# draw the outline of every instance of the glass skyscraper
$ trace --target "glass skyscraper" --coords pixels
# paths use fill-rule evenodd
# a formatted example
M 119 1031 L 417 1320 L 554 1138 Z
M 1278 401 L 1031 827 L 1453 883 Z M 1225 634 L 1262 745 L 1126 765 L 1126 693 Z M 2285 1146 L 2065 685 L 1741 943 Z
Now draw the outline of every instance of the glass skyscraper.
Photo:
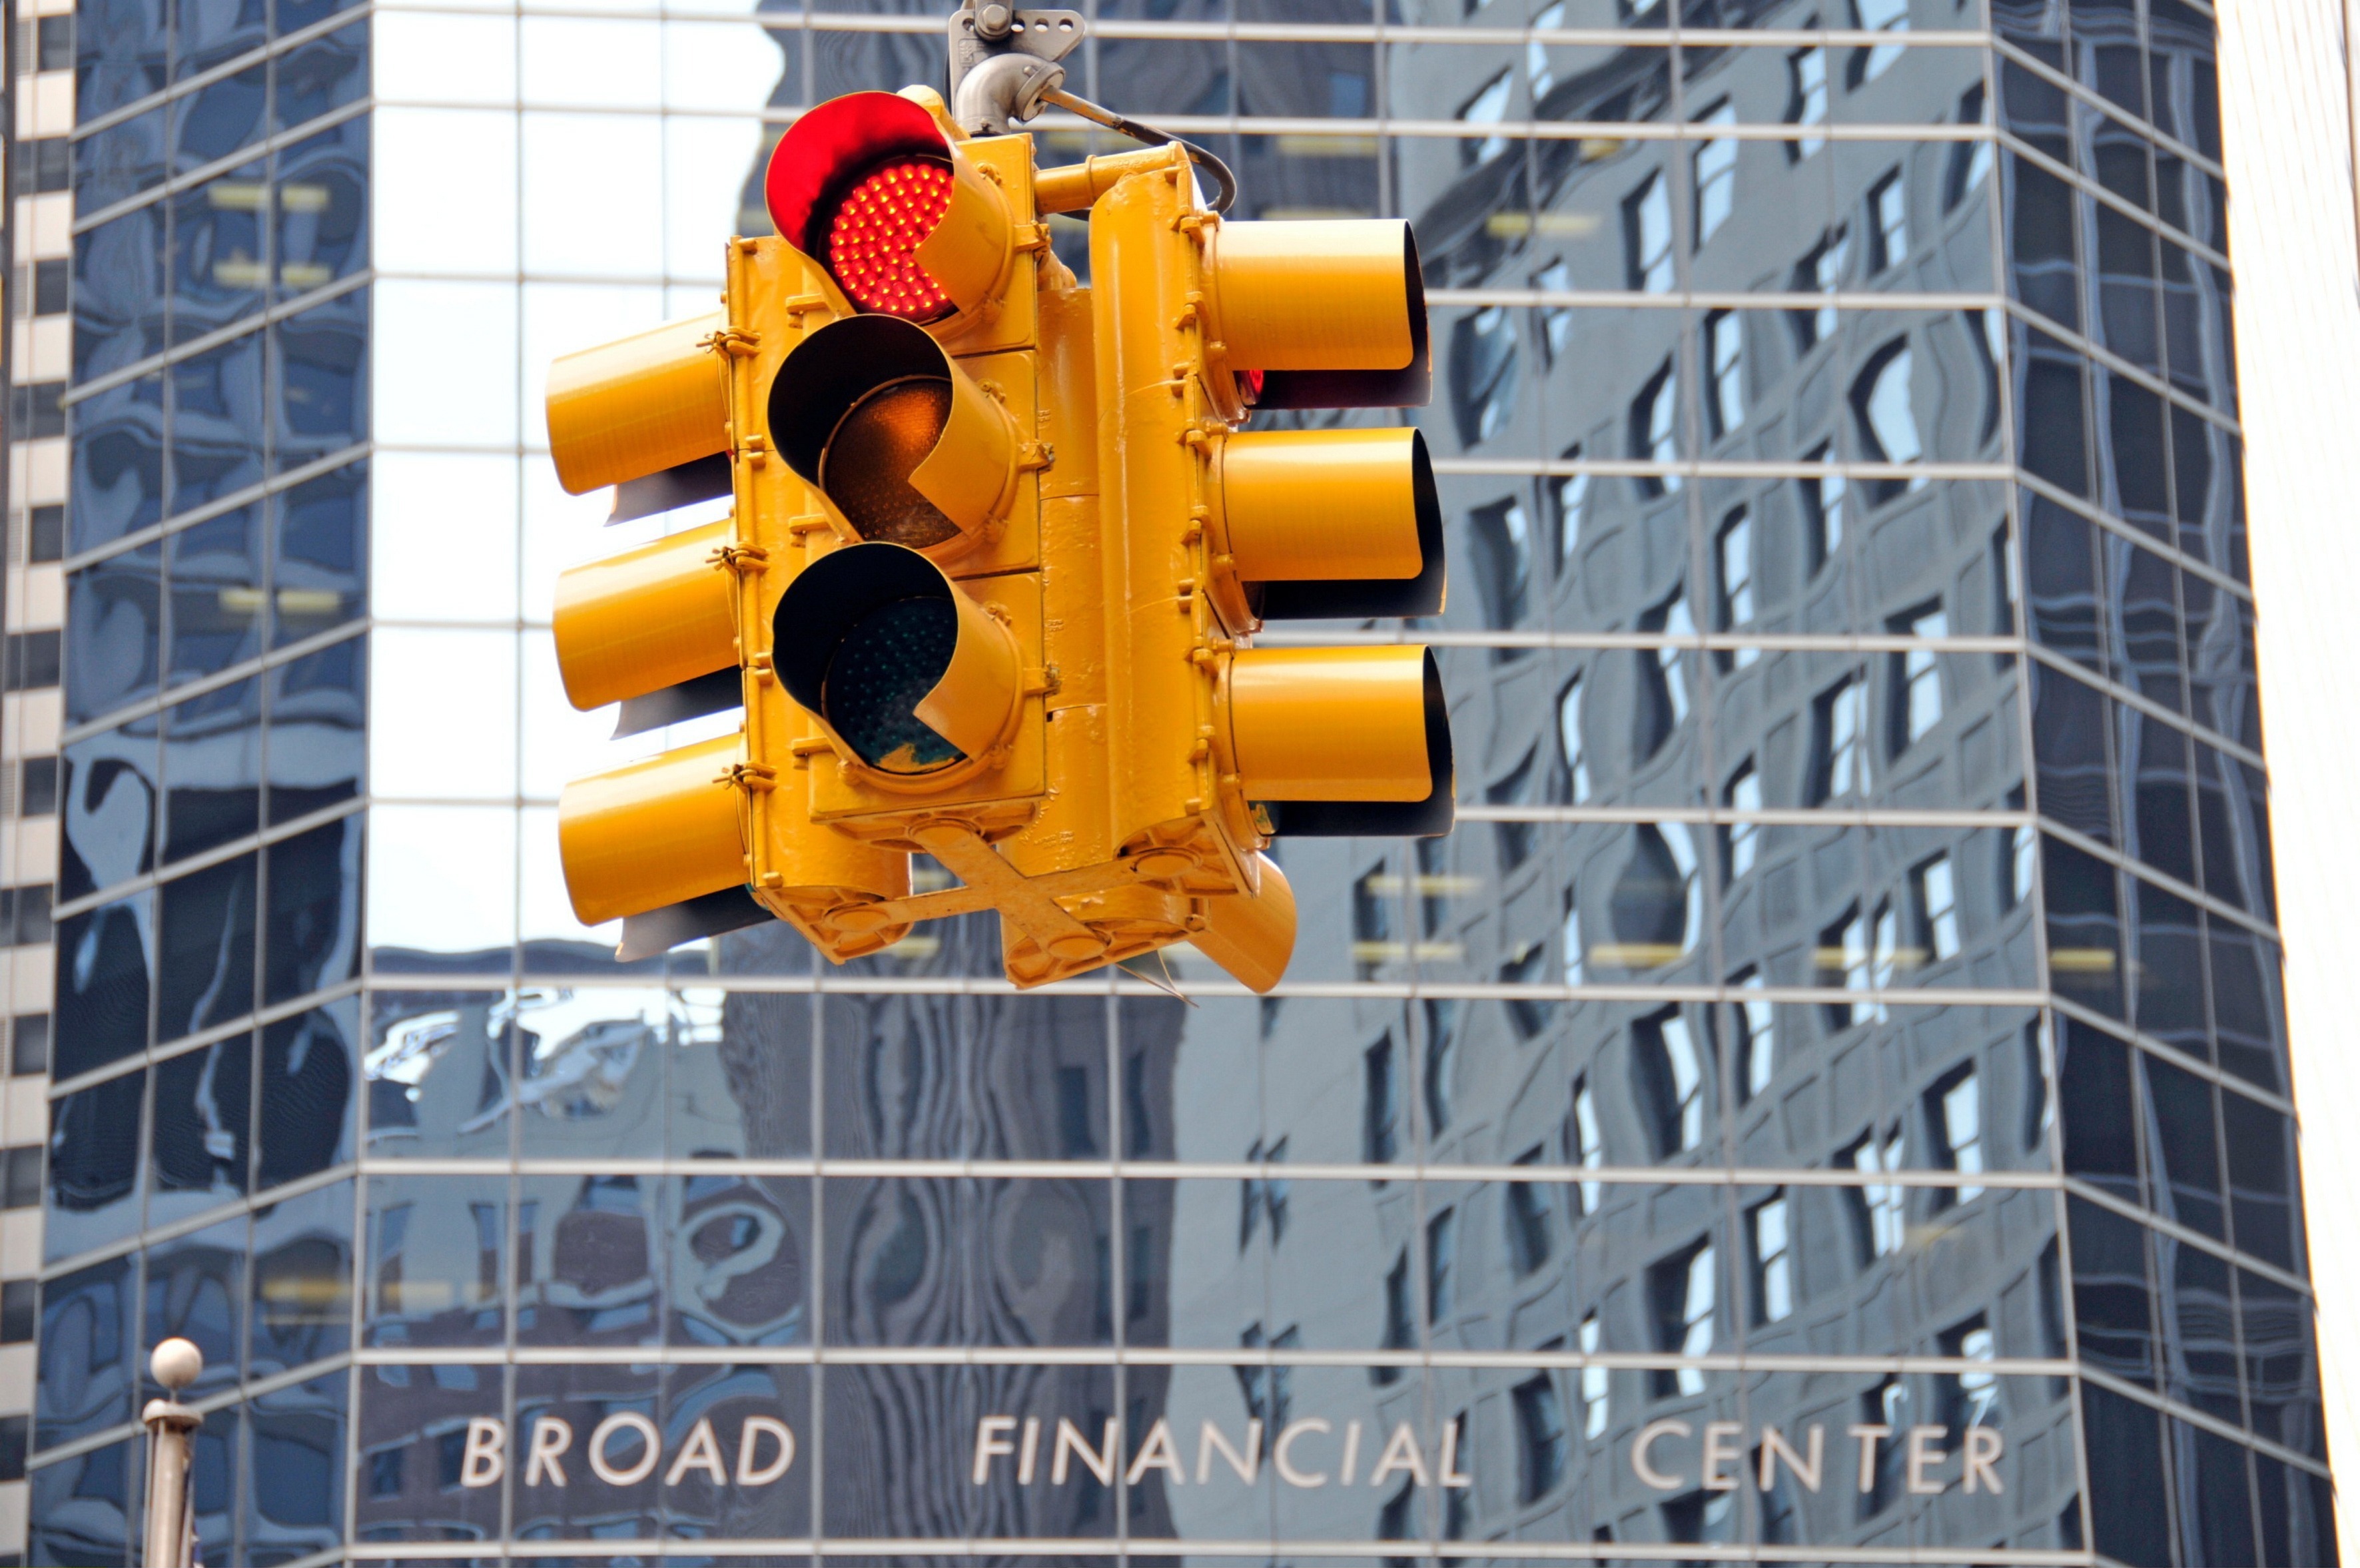
M 1418 412 L 1443 487 L 1455 592 L 1431 623 L 1274 627 L 1264 640 L 1423 640 L 1439 649 L 1458 744 L 1459 829 L 1445 840 L 1283 842 L 1304 925 L 1286 981 L 1258 999 L 1191 953 L 1030 995 L 1006 985 L 991 916 L 950 920 L 839 970 L 772 925 L 626 965 L 569 915 L 554 852 L 562 781 L 735 724 L 734 713 L 618 742 L 562 700 L 548 631 L 557 570 L 717 515 L 714 504 L 613 528 L 551 473 L 539 400 L 552 356 L 713 307 L 727 235 L 762 233 L 760 160 L 802 109 L 840 93 L 938 80 L 944 16 L 931 5 L 19 0 L 17 27 L 0 909 L 11 1073 L 0 1104 L 0 1555 L 84 1565 L 137 1556 L 146 1346 L 180 1333 L 204 1349 L 196 1510 L 208 1563 L 1102 1559 L 2324 1564 L 2335 1551 L 2292 1131 L 2245 554 L 2211 12 L 2192 0 L 1096 0 L 1076 90 L 1216 148 L 1240 174 L 1239 217 L 1402 215 L 1415 226 L 1432 309 L 1437 396 Z M 1043 165 L 1120 145 L 1048 118 Z M 1087 272 L 1087 223 L 1058 218 L 1057 250 Z

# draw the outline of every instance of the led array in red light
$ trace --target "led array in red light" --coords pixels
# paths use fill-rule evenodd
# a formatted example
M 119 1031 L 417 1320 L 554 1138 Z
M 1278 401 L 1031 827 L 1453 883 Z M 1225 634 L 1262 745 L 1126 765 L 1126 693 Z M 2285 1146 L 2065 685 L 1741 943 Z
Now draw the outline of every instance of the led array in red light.
M 915 248 L 933 234 L 947 212 L 953 182 L 952 170 L 936 161 L 912 159 L 884 166 L 861 180 L 842 201 L 832 222 L 828 244 L 830 267 L 854 301 L 866 310 L 919 321 L 932 320 L 948 310 L 951 302 L 914 258 Z

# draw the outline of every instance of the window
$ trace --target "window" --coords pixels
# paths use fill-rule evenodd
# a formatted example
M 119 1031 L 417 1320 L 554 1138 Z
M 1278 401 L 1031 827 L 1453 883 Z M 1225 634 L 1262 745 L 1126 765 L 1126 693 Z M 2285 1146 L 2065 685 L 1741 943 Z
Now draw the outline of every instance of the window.
M 1398 878 L 1387 875 L 1382 863 L 1355 883 L 1353 893 L 1353 933 L 1352 953 L 1360 979 L 1371 979 L 1384 963 L 1403 957 L 1399 944 L 1393 940 L 1393 888 L 1398 887 Z
M 1664 1353 L 1700 1357 L 1713 1349 L 1716 1293 L 1714 1248 L 1709 1242 L 1700 1240 L 1649 1267 L 1649 1293 L 1656 1325 L 1657 1349 Z M 1699 1367 L 1652 1370 L 1650 1376 L 1655 1396 L 1660 1399 L 1677 1393 L 1692 1395 L 1704 1391 L 1707 1375 Z
M 1846 481 L 1841 474 L 1829 473 L 1799 480 L 1810 570 L 1815 573 L 1839 553 L 1843 537 L 1843 514 Z M 1824 443 L 1807 455 L 1807 463 L 1824 464 L 1832 462 L 1831 447 Z
M 1688 650 L 1672 642 L 1657 648 L 1638 652 L 1641 668 L 1639 701 L 1634 706 L 1634 760 L 1643 764 L 1653 757 L 1686 720 L 1690 707 L 1685 664 Z M 1697 628 L 1687 604 L 1684 583 L 1665 599 L 1639 615 L 1636 630 L 1675 637 L 1694 637 Z
M 1238 1246 L 1240 1252 L 1244 1251 L 1257 1230 L 1264 1205 L 1264 1184 L 1260 1176 L 1249 1176 L 1241 1181 L 1240 1216 Z M 1244 1159 L 1247 1164 L 1257 1164 L 1262 1160 L 1262 1145 L 1258 1139 L 1247 1149 Z
M 37 1280 L 15 1279 L 0 1285 L 0 1344 L 27 1343 L 36 1339 L 38 1323 L 38 1288 Z
M 1608 1367 L 1590 1364 L 1581 1370 L 1581 1396 L 1583 1410 L 1583 1436 L 1591 1441 L 1603 1434 L 1611 1421 L 1611 1380 Z M 1596 1355 L 1602 1345 L 1602 1329 L 1599 1316 L 1594 1311 L 1586 1314 L 1579 1324 L 1578 1345 L 1585 1355 Z
M 1579 550 L 1590 479 L 1587 474 L 1555 474 L 1545 480 L 1545 494 L 1548 500 L 1556 532 L 1557 555 L 1562 577 Z M 1582 449 L 1577 444 L 1562 453 L 1562 461 L 1579 460 Z
M 1382 1348 L 1395 1351 L 1414 1348 L 1417 1340 L 1411 1297 L 1411 1272 L 1409 1254 L 1404 1247 L 1384 1281 L 1385 1329 Z M 1372 1381 L 1382 1387 L 1399 1381 L 1403 1368 L 1398 1366 L 1380 1366 L 1371 1369 Z
M 1531 574 L 1530 521 L 1523 500 L 1511 496 L 1474 509 L 1469 517 L 1469 539 L 1472 550 L 1478 587 L 1491 628 L 1510 629 L 1523 621 L 1528 612 Z M 1504 661 L 1502 655 L 1513 656 L 1513 650 L 1495 650 L 1494 661 Z
M 1715 553 L 1718 580 L 1716 630 L 1737 631 L 1751 626 L 1755 615 L 1754 534 L 1749 509 L 1742 506 L 1728 513 L 1716 538 Z M 1717 659 L 1722 670 L 1748 668 L 1757 660 L 1760 650 L 1754 648 L 1717 650 Z
M 1544 1371 L 1514 1388 L 1513 1397 L 1516 1415 L 1520 1457 L 1520 1501 L 1533 1503 L 1554 1490 L 1564 1477 L 1568 1444 L 1562 1407 L 1550 1374 Z
M 42 1203 L 45 1146 L 41 1144 L 31 1144 L 7 1149 L 0 1160 L 0 1207 L 14 1209 L 38 1207 Z
M 1633 400 L 1629 416 L 1629 449 L 1633 459 L 1667 465 L 1677 463 L 1677 378 L 1672 359 L 1667 358 Z M 1636 483 L 1642 496 L 1653 497 L 1677 492 L 1683 483 L 1678 473 L 1638 476 Z
M 1653 1136 L 1658 1159 L 1667 1159 L 1699 1148 L 1705 1125 L 1701 1089 L 1703 1072 L 1688 1024 L 1677 1005 L 1633 1024 L 1636 1078 L 1645 1103 L 1642 1108 Z
M 1604 1163 L 1601 1136 L 1593 1092 L 1586 1074 L 1575 1081 L 1566 1138 L 1568 1158 L 1573 1163 L 1589 1171 L 1601 1169 Z M 1596 1214 L 1602 1193 L 1602 1184 L 1595 1181 L 1583 1181 L 1579 1186 L 1583 1214 Z
M 1513 89 L 1512 72 L 1503 69 L 1487 82 L 1459 112 L 1458 118 L 1468 124 L 1477 125 L 1499 125 L 1505 117 Z M 1470 166 L 1489 160 L 1506 148 L 1507 137 L 1494 135 L 1479 138 L 1463 136 L 1459 142 L 1459 156 L 1463 166 Z
M 1459 880 L 1450 873 L 1451 842 L 1448 838 L 1425 838 L 1414 842 L 1417 871 L 1415 887 L 1422 931 L 1429 939 L 1441 933 L 1449 921 L 1451 896 L 1463 890 Z
M 1993 142 L 1987 138 L 1953 143 L 1945 177 L 1944 212 L 1954 210 L 1988 177 L 1993 162 Z M 1961 125 L 1979 125 L 1986 123 L 1984 88 L 1980 82 L 1967 89 L 1960 102 L 1957 119 Z
M 1565 895 L 1560 933 L 1560 950 L 1564 985 L 1584 985 L 1584 960 L 1578 890 L 1569 887 Z
M 1866 793 L 1870 788 L 1869 759 L 1866 748 L 1868 688 L 1865 680 L 1856 672 L 1841 680 L 1816 699 L 1813 709 L 1813 763 L 1810 793 L 1813 805 L 1851 795 Z
M 1679 822 L 1640 823 L 1633 831 L 1632 854 L 1615 886 L 1611 912 L 1617 952 L 1608 961 L 1632 970 L 1665 965 L 1695 950 L 1701 934 L 1702 912 L 1698 857 L 1690 825 Z
M 1454 323 L 1451 335 L 1449 383 L 1454 426 L 1462 446 L 1474 446 L 1498 433 L 1513 416 L 1517 386 L 1514 318 L 1505 307 L 1492 306 L 1470 312 Z
M 1526 71 L 1531 99 L 1537 106 L 1556 82 L 1546 47 L 1537 39 L 1528 39 L 1526 46 Z M 1557 29 L 1564 26 L 1564 4 L 1557 0 L 1533 16 L 1531 27 L 1536 32 Z
M 1834 294 L 1840 286 L 1848 253 L 1847 229 L 1840 226 L 1826 232 L 1812 250 L 1796 264 L 1789 287 L 1792 292 Z M 1790 311 L 1788 317 L 1798 355 L 1833 336 L 1838 321 L 1837 308 L 1831 302 L 1813 309 Z
M 2029 1155 L 2039 1150 L 2053 1122 L 2053 1105 L 2049 1091 L 2049 1044 L 2046 1014 L 2026 1025 L 2021 1035 L 2024 1064 L 2020 1085 L 2019 1138 L 2023 1150 Z
M 1498 979 L 1502 985 L 1536 985 L 1546 984 L 1546 974 L 1549 949 L 1546 941 L 1536 941 L 1515 950 L 1498 970 Z M 1505 1008 L 1520 1040 L 1531 1040 L 1546 1029 L 1556 1013 L 1556 1001 L 1522 996 L 1508 999 Z
M 1798 125 L 1819 125 L 1828 120 L 1829 100 L 1825 49 L 1814 47 L 1791 52 L 1787 58 L 1789 96 L 1784 118 L 1786 123 Z M 1806 136 L 1786 144 L 1788 161 L 1798 162 L 1814 155 L 1824 144 L 1824 136 Z M 1805 28 L 1816 26 L 1816 17 L 1805 22 Z
M 1716 137 L 1702 142 L 1692 155 L 1695 248 L 1700 249 L 1730 215 L 1732 210 L 1738 143 L 1734 137 Z M 1733 104 L 1724 101 L 1697 118 L 1699 125 L 1733 125 L 1737 120 Z
M 1978 1367 L 1944 1377 L 1942 1423 L 1949 1431 L 1949 1446 L 1960 1446 L 1967 1428 L 1997 1425 L 1994 1408 L 1998 1386 L 1994 1373 Z M 1995 1337 L 1981 1312 L 1940 1334 L 1938 1342 L 1943 1356 L 1984 1364 L 1995 1360 Z
M 1870 1180 L 1846 1190 L 1851 1200 L 1863 1264 L 1899 1252 L 1906 1239 L 1906 1186 Z M 1880 1141 L 1874 1132 L 1864 1136 L 1839 1157 L 1842 1163 L 1869 1179 L 1899 1171 L 1902 1167 L 1904 1149 L 1901 1132 L 1896 1127 Z
M 1768 1088 L 1775 1071 L 1775 1006 L 1763 995 L 1750 995 L 1732 1004 L 1741 1060 L 1741 1103 L 1747 1102 Z M 1731 985 L 1748 992 L 1760 993 L 1765 990 L 1765 980 L 1757 968 L 1749 966 L 1732 977 Z
M 1545 364 L 1552 365 L 1559 359 L 1569 343 L 1575 321 L 1573 310 L 1568 305 L 1543 303 L 1539 314 L 1540 338 Z M 1563 294 L 1572 291 L 1573 282 L 1568 265 L 1559 258 L 1532 277 L 1532 287 L 1545 294 Z
M 1891 170 L 1871 189 L 1867 201 L 1871 223 L 1868 273 L 1873 278 L 1902 264 L 1908 256 L 1909 239 L 1907 213 L 1907 191 L 1900 169 Z
M 1836 922 L 1822 931 L 1814 960 L 1819 985 L 1839 984 L 1846 990 L 1866 993 L 1870 984 L 1869 931 L 1857 903 L 1848 908 Z M 1874 1005 L 1864 997 L 1859 1000 L 1828 1004 L 1825 1008 L 1826 1028 L 1830 1031 L 1838 1031 L 1874 1017 Z
M 1670 200 L 1666 184 L 1660 173 L 1653 173 L 1622 201 L 1622 212 L 1627 288 L 1646 292 L 1670 292 L 1675 283 Z
M 1752 1279 L 1752 1320 L 1757 1326 L 1780 1322 L 1789 1316 L 1794 1309 L 1795 1296 L 1787 1203 L 1783 1192 L 1747 1211 L 1748 1263 Z
M 1448 1128 L 1452 1116 L 1452 1085 L 1451 1064 L 1459 1003 L 1448 1000 L 1427 999 L 1424 1004 L 1426 1025 L 1426 1049 L 1423 1074 L 1423 1087 L 1430 1136 L 1437 1136 Z
M 1913 900 L 1917 920 L 1917 945 L 1925 951 L 1932 962 L 1940 963 L 1958 957 L 1961 948 L 1954 873 L 1948 855 L 1938 855 L 1919 864 L 1911 873 Z
M 1755 863 L 1759 840 L 1759 824 L 1751 821 L 1731 821 L 1719 824 L 1724 880 L 1732 883 L 1750 873 Z M 1734 811 L 1759 811 L 1762 808 L 1760 777 L 1752 760 L 1748 757 L 1731 779 L 1723 792 L 1724 803 Z
M 1920 647 L 1889 654 L 1889 702 L 1887 749 L 1896 757 L 1938 726 L 1944 710 L 1939 656 L 1930 648 Z M 1949 636 L 1947 615 L 1939 605 L 1930 604 L 1913 609 L 1887 623 L 1889 632 L 1929 640 Z
M 1882 901 L 1877 907 L 1874 921 L 1874 951 L 1870 975 L 1870 987 L 1880 995 L 1895 985 L 1896 965 L 1899 961 L 1899 916 L 1889 901 Z M 1880 1000 L 1870 1003 L 1869 1017 L 1883 1022 L 1888 1016 L 1885 1005 Z M 1859 1019 L 1860 1007 L 1854 1005 L 1855 1022 Z
M 2002 855 L 2001 884 L 2004 906 L 2011 910 L 2023 904 L 2031 895 L 2038 861 L 2038 840 L 2036 831 L 2029 823 L 2019 823 L 2014 827 Z
M 1981 310 L 1961 312 L 1961 322 L 1983 375 L 1983 406 L 1979 440 L 1989 441 L 1996 431 L 2001 408 L 2001 366 L 2005 357 L 2005 327 L 2004 311 Z M 2002 630 L 2012 630 L 2012 620 L 2004 624 Z M 2011 586 L 2014 580 L 2012 572 L 2005 580 Z
M 1093 1157 L 1098 1151 L 1095 1144 L 1093 1105 L 1087 1067 L 1062 1066 L 1055 1070 L 1061 1153 L 1065 1160 Z
M 1577 675 L 1561 691 L 1557 705 L 1557 729 L 1560 745 L 1560 760 L 1564 769 L 1571 803 L 1585 803 L 1590 797 L 1591 789 L 1582 734 L 1582 680 Z
M 1857 26 L 1863 30 L 1897 34 L 1907 31 L 1909 0 L 1853 0 Z M 1897 42 L 1879 44 L 1864 51 L 1856 51 L 1848 69 L 1848 84 L 1855 88 L 1882 75 L 1902 55 L 1902 46 Z
M 1745 407 L 1742 319 L 1730 310 L 1710 313 L 1703 327 L 1709 362 L 1710 396 L 1707 407 L 1710 434 L 1716 440 L 1732 433 L 1744 423 Z
M 1263 1182 L 1263 1196 L 1273 1247 L 1282 1241 L 1290 1214 L 1291 1181 L 1273 1172 Z M 1283 1167 L 1288 1159 L 1290 1138 L 1284 1136 L 1271 1145 L 1263 1158 L 1270 1167 Z M 1145 1257 L 1145 1247 L 1133 1247 L 1134 1257 Z M 1143 1315 L 1144 1306 L 1132 1311 L 1133 1317 Z
M 1364 1105 L 1362 1137 L 1362 1162 L 1369 1164 L 1391 1163 L 1397 1152 L 1399 1111 L 1394 1043 L 1389 1031 L 1364 1052 Z
M 1421 1489 L 1414 1480 L 1404 1480 L 1399 1488 L 1386 1499 L 1380 1511 L 1376 1539 L 1382 1541 L 1408 1541 L 1424 1534 L 1419 1518 Z M 1414 1560 L 1406 1558 L 1388 1558 L 1387 1564 L 1406 1564 Z
M 1551 1257 L 1550 1206 L 1546 1186 L 1528 1181 L 1507 1183 L 1505 1216 L 1511 1262 L 1518 1278 L 1528 1277 L 1545 1266 Z M 1515 1160 L 1519 1166 L 1538 1166 L 1544 1149 L 1536 1146 Z
M 1979 1175 L 1985 1170 L 1982 1135 L 1982 1110 L 1979 1078 L 1972 1063 L 1953 1071 L 1926 1094 L 1925 1109 L 1937 1166 L 1966 1175 Z M 1962 1203 L 1973 1201 L 1983 1190 L 1981 1186 L 1969 1184 L 1947 1191 L 1947 1201 Z
M 1456 1211 L 1445 1208 L 1429 1221 L 1426 1227 L 1427 1310 L 1429 1323 L 1439 1323 L 1449 1315 L 1452 1306 L 1452 1266 L 1454 1261 Z
M 10 1075 L 23 1077 L 49 1072 L 50 1067 L 50 1014 L 39 1013 L 19 1015 L 11 1021 L 7 1069 Z
M 1989 556 L 1993 584 L 1991 602 L 1991 632 L 1996 636 L 2010 636 L 2016 631 L 2016 586 L 2019 581 L 2017 550 L 2014 534 L 2004 517 L 1993 532 Z M 1994 665 L 2005 671 L 2012 668 L 2012 655 L 1994 654 Z
M 1862 1422 L 1885 1427 L 1891 1435 L 1878 1444 L 1874 1475 L 1863 1477 L 1870 1482 L 1858 1501 L 1859 1515 L 1865 1519 L 1884 1511 L 1900 1492 L 1907 1449 L 1907 1433 L 1913 1423 L 1908 1389 L 1896 1375 L 1889 1375 L 1879 1387 L 1862 1395 Z
M 1850 399 L 1863 457 L 1870 462 L 1903 464 L 1917 463 L 1923 454 L 1911 390 L 1912 355 L 1905 340 L 1897 339 L 1877 351 L 1854 382 Z M 1882 478 L 1867 481 L 1871 506 L 1880 505 L 1924 484 L 1921 476 L 1907 478 Z

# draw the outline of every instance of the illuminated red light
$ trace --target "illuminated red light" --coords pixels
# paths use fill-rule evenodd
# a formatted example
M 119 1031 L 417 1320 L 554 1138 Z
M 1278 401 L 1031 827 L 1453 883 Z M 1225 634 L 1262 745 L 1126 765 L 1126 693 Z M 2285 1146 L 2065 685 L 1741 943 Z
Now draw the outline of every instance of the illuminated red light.
M 888 164 L 862 179 L 841 202 L 831 223 L 828 242 L 829 267 L 853 300 L 865 310 L 917 321 L 933 320 L 951 309 L 950 299 L 919 265 L 913 252 L 934 232 L 947 212 L 953 183 L 952 171 L 940 161 L 914 158 Z

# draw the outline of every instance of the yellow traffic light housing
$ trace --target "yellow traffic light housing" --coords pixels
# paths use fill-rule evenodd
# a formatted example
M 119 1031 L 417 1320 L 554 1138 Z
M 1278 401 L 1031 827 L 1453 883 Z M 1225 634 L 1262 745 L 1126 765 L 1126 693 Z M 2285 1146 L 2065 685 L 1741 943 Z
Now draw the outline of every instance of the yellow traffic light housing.
M 1036 173 L 1029 135 L 968 136 L 927 90 L 847 95 L 805 114 L 781 142 L 765 180 L 781 240 L 733 240 L 725 311 L 567 358 L 552 376 L 551 443 L 568 488 L 616 484 L 619 517 L 727 493 L 733 515 L 568 572 L 559 590 L 557 644 L 568 696 L 581 707 L 623 702 L 622 733 L 742 704 L 744 728 L 574 784 L 561 803 L 561 851 L 577 910 L 586 922 L 622 917 L 630 955 L 773 913 L 838 961 L 893 944 L 919 920 L 997 909 L 1010 978 L 1035 985 L 1187 941 L 1246 985 L 1265 991 L 1283 975 L 1295 934 L 1295 898 L 1266 850 L 1274 835 L 1441 833 L 1451 824 L 1452 762 L 1447 711 L 1432 655 L 1418 647 L 1253 648 L 1265 619 L 1428 615 L 1445 596 L 1444 539 L 1431 463 L 1415 430 L 1243 430 L 1255 408 L 1413 407 L 1430 393 L 1430 350 L 1415 244 L 1399 222 L 1229 223 L 1196 206 L 1186 149 L 1174 145 Z M 1047 247 L 1043 211 L 1091 210 L 1093 289 L 1084 289 Z M 928 854 L 960 885 L 913 894 L 909 866 Z

